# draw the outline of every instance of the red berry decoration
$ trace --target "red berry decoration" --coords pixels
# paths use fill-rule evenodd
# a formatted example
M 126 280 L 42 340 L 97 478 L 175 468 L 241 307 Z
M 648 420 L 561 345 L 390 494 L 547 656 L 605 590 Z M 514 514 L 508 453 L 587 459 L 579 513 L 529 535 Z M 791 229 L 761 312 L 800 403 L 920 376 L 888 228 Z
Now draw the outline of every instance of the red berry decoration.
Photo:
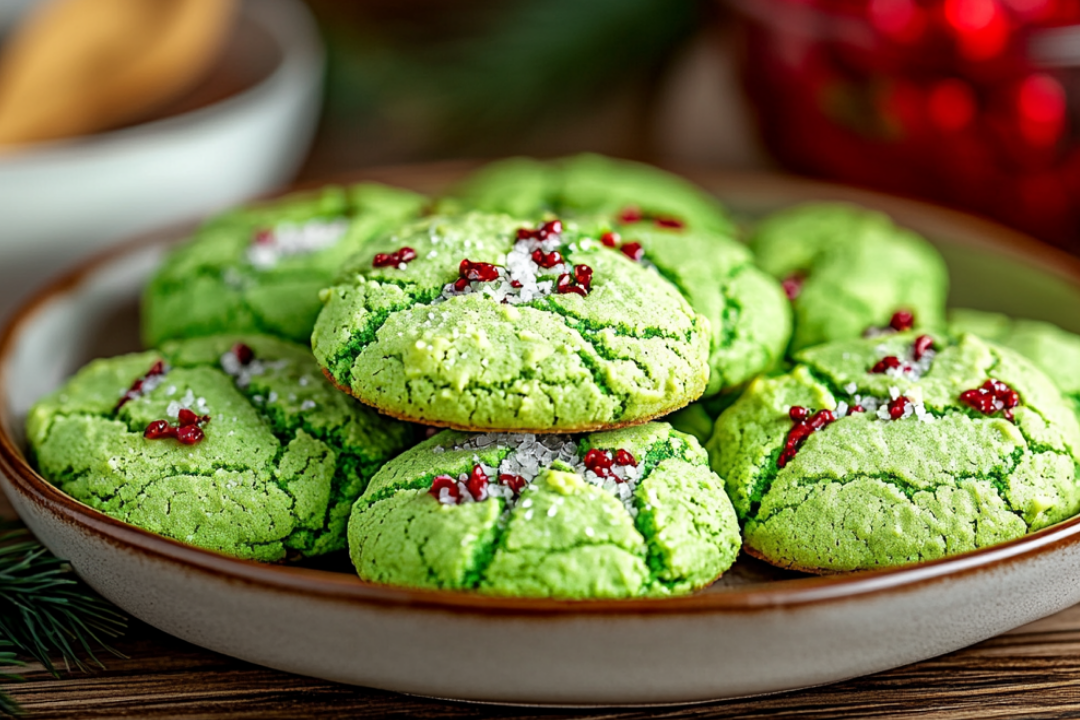
M 657 217 L 654 221 L 657 227 L 680 230 L 685 228 L 685 223 L 680 219 L 673 217 Z
M 1005 418 L 1012 421 L 1014 417 L 1013 409 L 1021 404 L 1019 394 L 1006 384 L 997 380 L 989 379 L 979 388 L 966 391 L 960 394 L 960 401 L 986 415 L 991 415 L 1000 411 Z
M 876 363 L 868 372 L 872 374 L 879 374 L 884 373 L 891 369 L 901 368 L 904 364 L 895 356 L 887 356 Z
M 609 453 L 596 449 L 590 449 L 583 458 L 583 462 L 587 470 L 591 471 L 600 477 L 607 477 L 611 475 L 610 471 L 614 461 Z
M 636 206 L 627 206 L 618 214 L 618 219 L 621 223 L 630 224 L 640 222 L 644 217 L 644 216 L 640 208 Z
M 563 230 L 563 226 L 560 220 L 556 219 L 544 223 L 535 229 L 519 228 L 516 233 L 517 240 L 533 240 L 542 242 L 554 236 L 562 235 Z
M 560 294 L 574 293 L 583 297 L 587 295 L 591 288 L 591 283 L 593 272 L 590 266 L 582 264 L 574 265 L 574 270 L 573 275 L 567 274 L 561 274 L 556 283 L 556 292 Z
M 639 261 L 644 257 L 644 250 L 639 242 L 628 242 L 623 244 L 620 249 L 622 253 L 632 260 Z
M 601 234 L 600 240 L 603 245 L 610 248 L 615 248 L 621 240 L 620 235 L 616 232 L 611 231 Z
M 897 420 L 903 417 L 910 402 L 909 399 L 901 395 L 891 400 L 888 405 L 888 409 L 889 415 L 892 420 Z
M 556 251 L 546 253 L 538 249 L 533 251 L 531 258 L 540 268 L 549 269 L 563 263 L 563 257 L 560 252 Z
M 795 423 L 786 436 L 785 445 L 777 460 L 777 467 L 782 469 L 793 459 L 808 437 L 815 432 L 824 428 L 836 420 L 835 414 L 831 411 L 826 409 L 820 410 L 811 415 L 807 409 L 801 406 L 793 406 L 789 411 L 789 416 Z
M 475 501 L 480 501 L 486 497 L 486 490 L 489 480 L 481 465 L 476 464 L 472 469 L 467 480 L 465 482 L 466 488 Z
M 167 420 L 159 420 L 151 422 L 144 431 L 144 438 L 153 440 L 169 438 L 173 438 L 185 445 L 196 445 L 206 437 L 200 425 L 210 422 L 210 416 L 201 416 L 186 408 L 181 408 L 178 413 L 177 425 L 173 426 Z
M 402 264 L 407 264 L 417 257 L 415 250 L 406 246 L 392 253 L 379 253 L 374 256 L 373 263 L 373 267 L 396 267 Z
M 247 345 L 243 343 L 237 343 L 231 348 L 230 352 L 237 358 L 241 365 L 248 365 L 255 357 L 254 351 Z
M 473 262 L 467 259 L 463 259 L 459 265 L 459 278 L 454 285 L 456 290 L 461 291 L 467 288 L 470 282 L 490 282 L 498 279 L 498 267 L 490 263 L 478 262 Z
M 256 244 L 263 245 L 272 243 L 274 239 L 274 235 L 272 229 L 267 228 L 263 228 L 256 231 L 254 235 L 253 242 Z
M 620 449 L 616 452 L 615 461 L 616 463 L 623 466 L 628 466 L 637 467 L 638 463 L 632 453 L 624 449 Z
M 934 342 L 932 337 L 928 335 L 919 335 L 913 343 L 913 356 L 916 361 L 920 361 L 927 351 L 932 350 Z
M 510 488 L 514 495 L 519 495 L 527 483 L 524 477 L 514 474 L 500 474 L 498 479 L 500 484 L 504 485 Z
M 453 499 L 455 503 L 460 502 L 461 496 L 456 480 L 448 475 L 440 475 L 434 478 L 428 493 L 435 498 L 441 500 L 442 489 L 446 489 L 449 497 Z
M 144 375 L 136 379 L 120 399 L 113 409 L 113 412 L 117 412 L 128 402 L 141 396 L 145 390 L 147 391 L 153 388 L 146 388 L 147 383 L 166 374 L 168 369 L 163 360 L 157 360 Z
M 909 330 L 914 326 L 914 316 L 912 312 L 905 310 L 899 310 L 893 314 L 889 323 L 889 327 L 898 332 Z
M 795 300 L 801 292 L 805 280 L 805 276 L 798 274 L 792 274 L 782 281 L 782 289 L 789 300 Z

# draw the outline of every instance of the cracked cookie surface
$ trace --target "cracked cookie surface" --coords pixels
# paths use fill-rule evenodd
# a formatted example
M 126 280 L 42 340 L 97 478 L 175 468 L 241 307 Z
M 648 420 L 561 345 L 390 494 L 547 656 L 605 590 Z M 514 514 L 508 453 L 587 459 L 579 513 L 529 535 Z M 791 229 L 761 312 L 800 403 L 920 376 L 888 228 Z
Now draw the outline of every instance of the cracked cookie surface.
M 412 429 L 355 403 L 328 384 L 306 348 L 263 336 L 218 336 L 166 343 L 160 352 L 146 352 L 93 361 L 65 385 L 36 404 L 27 417 L 29 446 L 39 472 L 67 494 L 115 518 L 177 540 L 230 555 L 264 561 L 277 561 L 294 555 L 311 556 L 343 548 L 349 509 L 378 468 L 410 443 Z M 188 446 L 171 437 L 147 439 L 146 428 L 157 421 L 177 425 L 183 408 L 210 419 L 198 424 L 203 438 Z M 161 360 L 160 373 L 148 372 Z
M 946 266 L 934 247 L 915 233 L 894 225 L 886 215 L 850 205 L 823 203 L 796 206 L 778 212 L 759 222 L 749 239 L 759 267 L 783 282 L 795 313 L 790 352 L 823 343 L 860 337 L 871 328 L 887 329 L 894 314 L 905 310 L 914 316 L 915 328 L 944 328 L 948 279 Z
M 184 243 L 171 251 L 143 293 L 142 332 L 145 344 L 153 348 L 166 340 L 226 333 L 254 333 L 271 335 L 307 345 L 319 310 L 319 291 L 331 284 L 344 260 L 362 247 L 368 240 L 418 215 L 427 198 L 412 192 L 370 182 L 347 187 L 330 186 L 314 192 L 290 195 L 274 201 L 229 211 L 207 221 Z
M 573 219 L 596 237 L 606 237 L 611 249 L 635 257 L 677 286 L 695 310 L 708 318 L 712 332 L 710 343 L 710 378 L 705 394 L 709 396 L 741 385 L 755 375 L 774 366 L 782 358 L 791 334 L 791 309 L 778 281 L 756 267 L 750 252 L 734 239 L 732 226 L 718 201 L 688 181 L 650 166 L 587 154 L 545 162 L 522 157 L 491 164 L 458 185 L 455 198 L 465 206 L 540 220 L 556 217 Z
M 702 394 L 708 377 L 708 324 L 669 282 L 569 225 L 543 242 L 548 259 L 563 261 L 552 268 L 542 268 L 522 254 L 517 232 L 532 232 L 533 223 L 501 215 L 473 212 L 450 216 L 436 216 L 416 222 L 372 243 L 351 261 L 338 284 L 323 292 L 324 305 L 311 340 L 316 358 L 337 385 L 386 414 L 422 423 L 471 430 L 508 430 L 538 432 L 581 431 L 639 423 L 681 407 Z M 388 256 L 405 248 L 415 252 L 415 259 L 395 266 L 376 267 L 378 255 Z M 494 279 L 468 281 L 465 261 L 476 264 L 478 274 Z M 589 268 L 588 288 L 573 278 L 582 266 Z
M 943 336 L 933 336 L 934 357 L 920 373 L 902 368 L 873 373 L 885 357 L 908 358 L 919 334 L 910 332 L 879 338 L 834 343 L 805 350 L 796 356 L 796 366 L 788 374 L 755 380 L 744 395 L 719 417 L 709 446 L 713 467 L 724 479 L 744 527 L 745 550 L 774 564 L 812 572 L 840 572 L 921 562 L 997 544 L 1058 522 L 1080 512 L 1080 490 L 1076 477 L 1080 430 L 1075 417 L 1054 384 L 1025 358 L 966 333 L 950 345 Z M 795 430 L 819 411 L 833 413 L 809 432 Z M 992 380 L 1003 402 L 996 402 L 985 384 Z M 987 399 L 986 414 L 975 407 Z
M 1030 360 L 1052 380 L 1072 404 L 1074 410 L 1080 418 L 1080 337 L 1048 322 L 1024 319 L 1013 319 L 1001 314 L 967 309 L 955 309 L 949 311 L 949 330 L 955 333 L 969 332 L 1014 350 Z
M 469 590 L 495 595 L 584 599 L 683 594 L 707 585 L 734 563 L 740 543 L 736 517 L 720 480 L 708 467 L 707 457 L 697 441 L 659 422 L 576 437 L 442 432 L 387 463 L 355 505 L 349 525 L 350 555 L 361 579 L 419 588 Z M 469 486 L 478 470 L 489 481 Z M 437 493 L 431 489 L 437 482 L 445 487 Z

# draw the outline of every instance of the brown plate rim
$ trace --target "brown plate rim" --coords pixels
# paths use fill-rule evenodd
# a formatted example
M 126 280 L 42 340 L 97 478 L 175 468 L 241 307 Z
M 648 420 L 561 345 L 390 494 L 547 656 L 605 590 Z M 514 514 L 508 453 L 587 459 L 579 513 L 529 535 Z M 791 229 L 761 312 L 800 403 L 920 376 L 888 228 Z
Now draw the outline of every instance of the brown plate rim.
M 316 596 L 326 600 L 383 607 L 530 618 L 564 618 L 582 615 L 599 615 L 617 618 L 644 615 L 665 615 L 756 612 L 830 602 L 842 602 L 870 594 L 909 591 L 1035 558 L 1080 542 L 1080 516 L 1003 544 L 917 565 L 823 577 L 798 578 L 664 599 L 586 600 L 581 601 L 503 598 L 453 591 L 417 590 L 368 583 L 345 573 L 263 564 L 231 557 L 183 544 L 118 521 L 67 496 L 35 472 L 18 448 L 8 424 L 8 413 L 0 413 L 0 466 L 21 498 L 113 545 L 229 581 L 274 591 Z M 966 225 L 998 248 L 1034 258 L 1080 287 L 1080 260 L 996 223 L 930 204 L 833 184 L 767 173 L 739 173 L 682 168 L 684 174 L 708 186 L 778 186 L 800 196 L 846 197 L 880 207 L 899 206 L 933 216 L 951 225 Z M 148 246 L 174 240 L 191 229 L 193 223 L 183 223 L 123 242 L 96 255 L 48 284 L 22 304 L 0 333 L 0 408 L 6 403 L 4 378 L 19 335 L 41 310 L 109 263 Z M 430 170 L 442 175 L 475 165 L 469 161 L 377 168 L 332 178 L 328 182 L 419 176 Z

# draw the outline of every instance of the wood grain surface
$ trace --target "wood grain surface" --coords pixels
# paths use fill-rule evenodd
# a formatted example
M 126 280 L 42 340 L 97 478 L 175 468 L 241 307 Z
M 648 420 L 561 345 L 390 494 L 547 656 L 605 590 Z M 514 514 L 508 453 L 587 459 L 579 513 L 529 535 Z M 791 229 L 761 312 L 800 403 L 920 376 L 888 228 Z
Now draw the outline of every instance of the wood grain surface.
M 107 670 L 91 674 L 74 673 L 55 680 L 39 666 L 23 668 L 26 683 L 5 685 L 32 718 L 338 718 L 591 718 L 602 719 L 661 718 L 946 718 L 950 720 L 1005 718 L 1080 718 L 1080 610 L 1080 606 L 967 649 L 937 659 L 837 685 L 767 697 L 681 707 L 626 710 L 545 710 L 486 706 L 437 701 L 348 686 L 268 670 L 206 651 L 136 623 L 117 646 L 128 658 L 105 657 Z

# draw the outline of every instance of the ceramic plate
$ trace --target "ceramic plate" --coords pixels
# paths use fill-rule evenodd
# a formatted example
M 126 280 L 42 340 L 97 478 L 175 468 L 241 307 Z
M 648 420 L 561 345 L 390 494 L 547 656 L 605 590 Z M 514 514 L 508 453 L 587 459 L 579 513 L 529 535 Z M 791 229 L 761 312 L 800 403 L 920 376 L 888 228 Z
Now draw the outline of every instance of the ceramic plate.
M 262 665 L 336 681 L 430 696 L 492 702 L 561 705 L 634 705 L 691 702 L 780 691 L 833 682 L 902 665 L 951 651 L 1061 610 L 1080 600 L 1080 518 L 1003 545 L 912 568 L 819 578 L 779 573 L 747 559 L 707 591 L 679 599 L 577 602 L 497 599 L 463 594 L 401 590 L 360 582 L 340 557 L 309 568 L 258 565 L 182 545 L 115 521 L 61 494 L 31 470 L 23 455 L 21 421 L 29 406 L 91 357 L 137 349 L 136 299 L 168 242 L 184 234 L 180 230 L 120 247 L 46 289 L 22 309 L 0 340 L 0 482 L 22 518 L 55 553 L 68 559 L 92 587 L 132 615 L 195 644 Z M 953 303 L 1046 319 L 1080 331 L 1080 263 L 999 226 L 918 203 L 793 179 L 690 173 L 741 213 L 752 214 L 810 199 L 850 199 L 891 212 L 897 220 L 926 234 L 941 248 L 953 272 Z M 462 173 L 461 165 L 395 169 L 364 175 L 430 191 Z

